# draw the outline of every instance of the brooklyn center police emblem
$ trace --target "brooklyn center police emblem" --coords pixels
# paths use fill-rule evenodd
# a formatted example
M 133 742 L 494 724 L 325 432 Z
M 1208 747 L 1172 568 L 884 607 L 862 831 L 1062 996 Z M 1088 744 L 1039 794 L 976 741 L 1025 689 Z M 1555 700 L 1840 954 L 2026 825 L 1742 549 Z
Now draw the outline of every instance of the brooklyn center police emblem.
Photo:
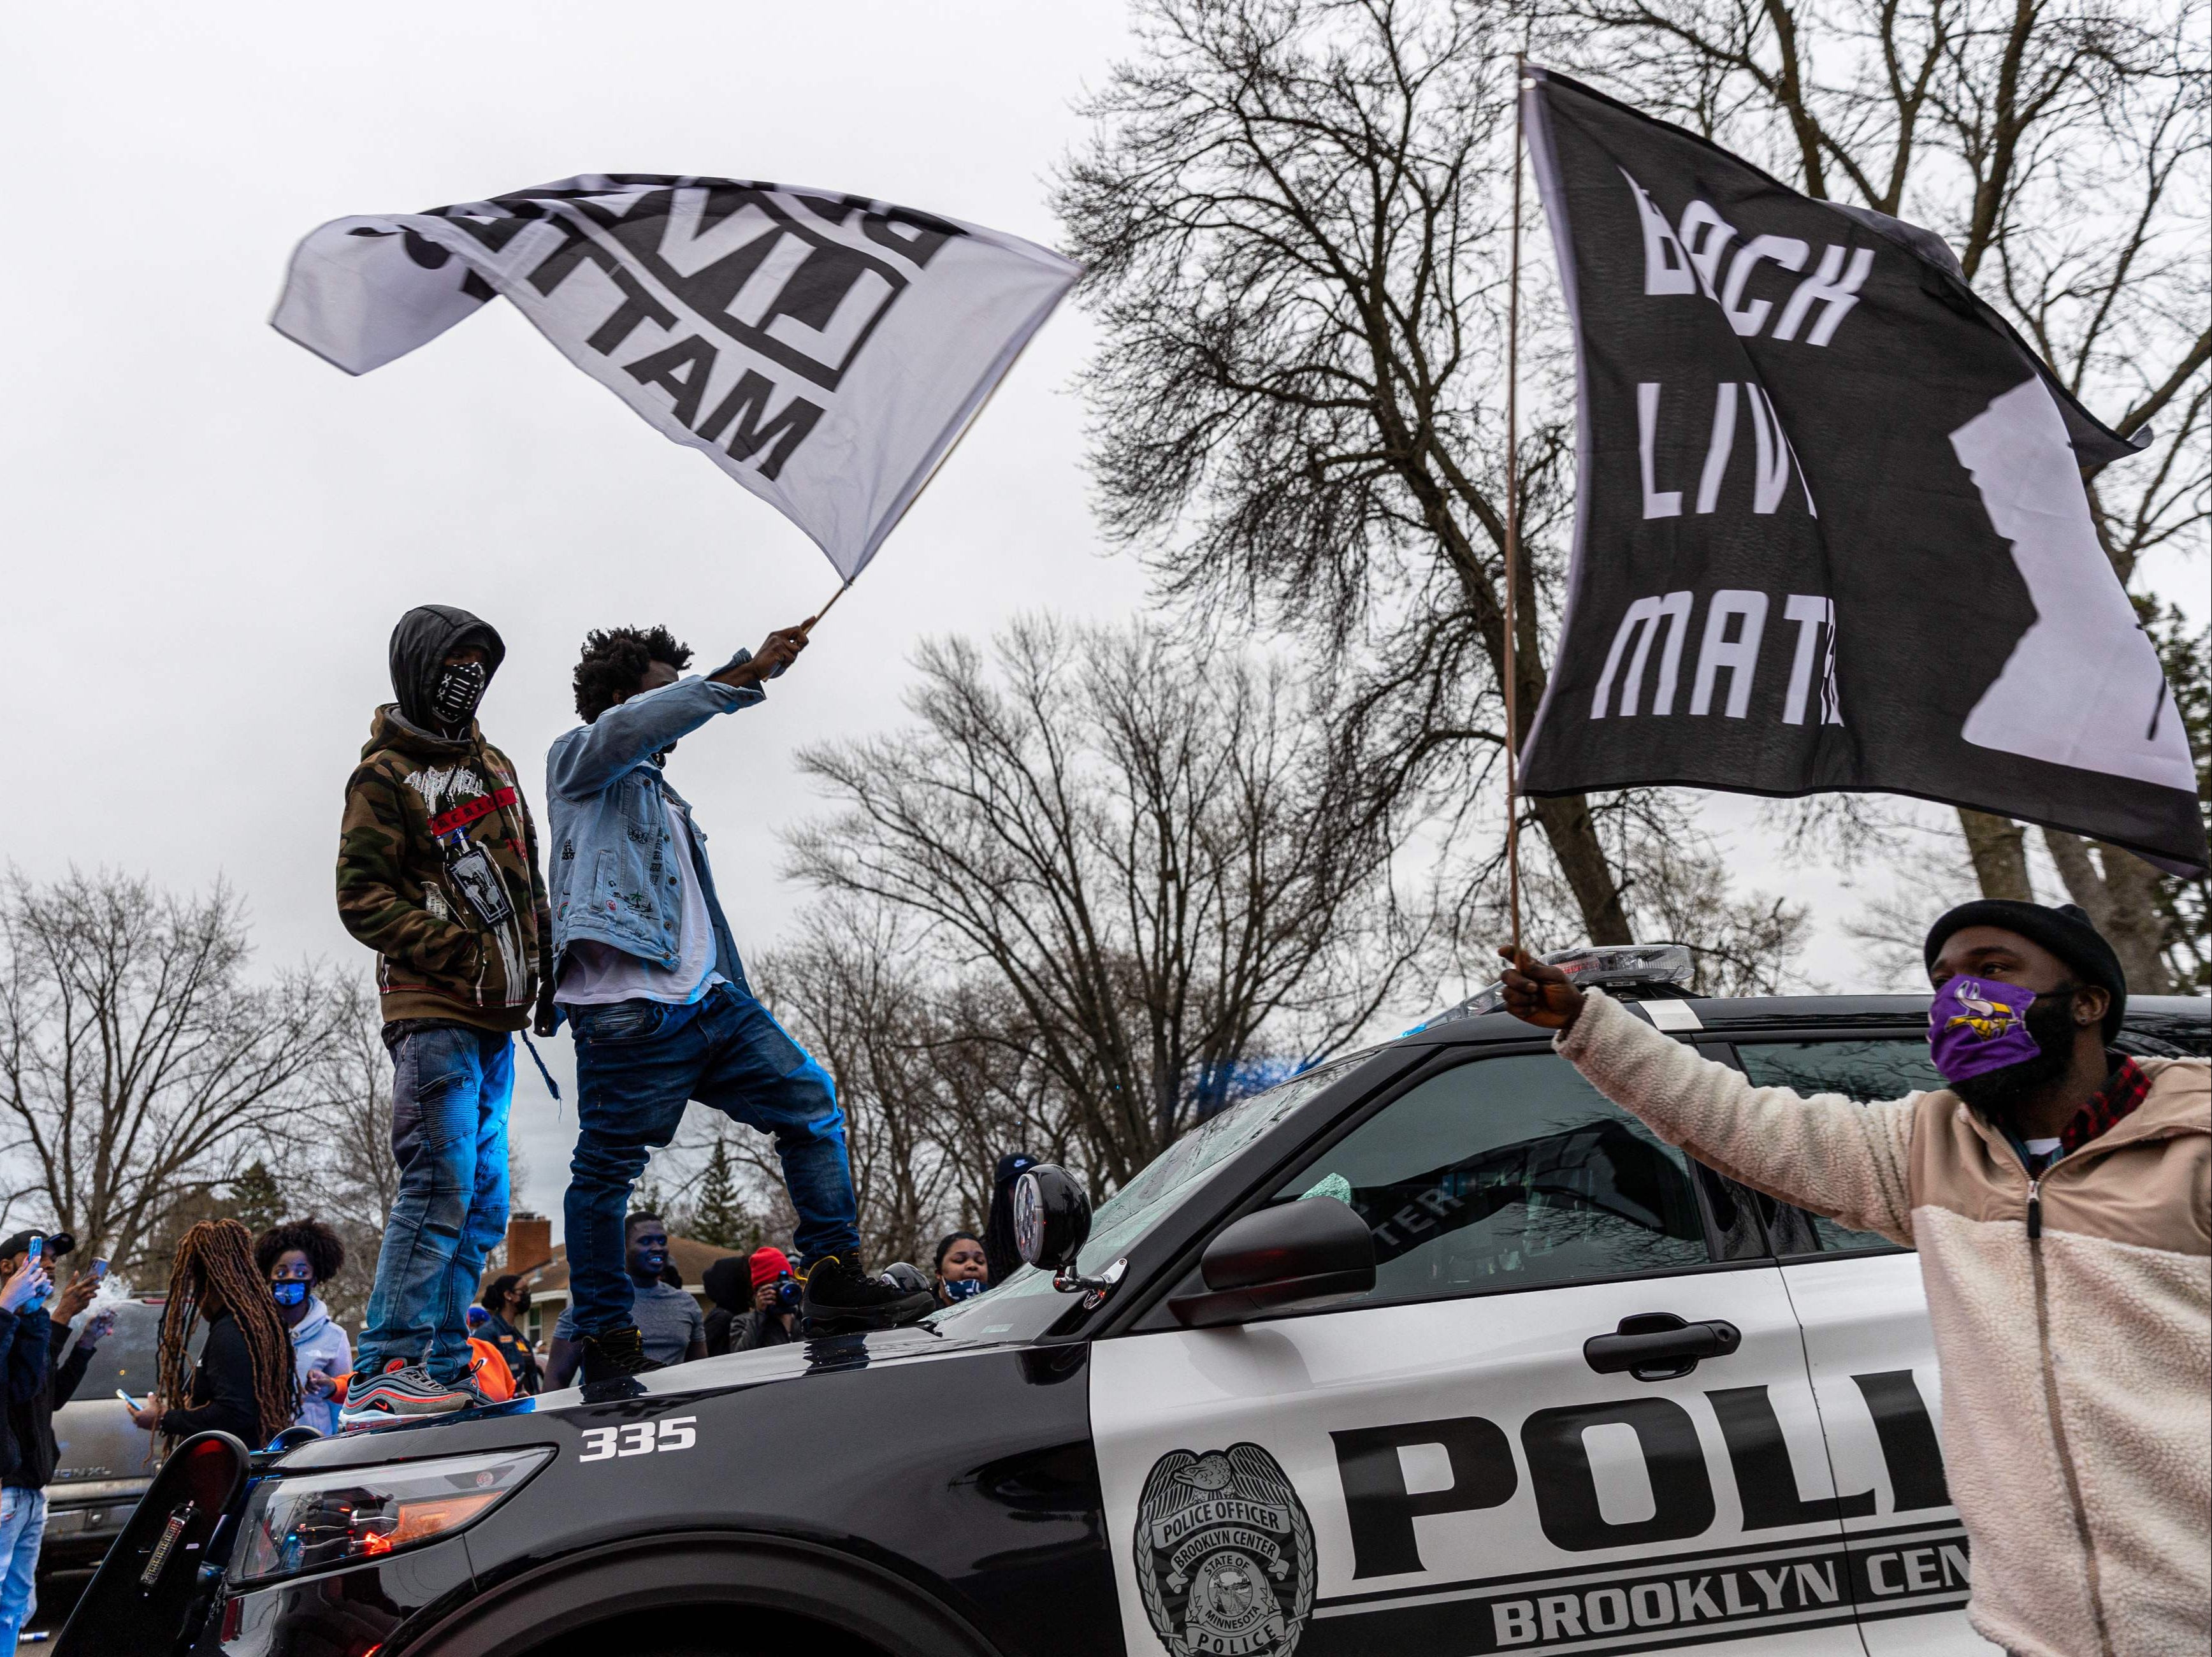
M 1311 1612 L 1316 1585 L 1315 1547 L 1309 1518 L 1280 1465 L 1260 1445 L 1242 1442 L 1224 1451 L 1175 1450 L 1158 1461 L 1147 1478 L 1139 1508 L 1133 1550 L 1139 1587 L 1152 1626 L 1173 1657 L 1291 1657 Z

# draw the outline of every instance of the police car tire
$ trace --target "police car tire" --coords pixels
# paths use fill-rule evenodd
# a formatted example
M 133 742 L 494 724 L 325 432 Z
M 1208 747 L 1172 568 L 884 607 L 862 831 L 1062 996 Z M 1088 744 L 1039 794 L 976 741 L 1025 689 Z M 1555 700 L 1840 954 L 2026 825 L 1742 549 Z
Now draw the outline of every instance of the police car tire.
M 580 1646 L 590 1657 L 627 1657 L 670 1646 L 659 1657 L 781 1657 L 773 1640 L 744 1643 L 745 1618 L 767 1613 L 823 1625 L 821 1636 L 790 1645 L 793 1657 L 845 1657 L 845 1653 L 895 1653 L 896 1657 L 980 1657 L 993 1648 L 953 1611 L 877 1566 L 820 1545 L 785 1538 L 693 1533 L 641 1535 L 583 1557 L 552 1561 L 468 1605 L 427 1635 L 425 1657 L 458 1657 L 464 1652 L 495 1657 L 535 1657 L 541 1650 L 568 1657 Z M 701 1643 L 690 1630 L 652 1627 L 655 1616 L 680 1607 L 729 1630 L 728 1644 Z

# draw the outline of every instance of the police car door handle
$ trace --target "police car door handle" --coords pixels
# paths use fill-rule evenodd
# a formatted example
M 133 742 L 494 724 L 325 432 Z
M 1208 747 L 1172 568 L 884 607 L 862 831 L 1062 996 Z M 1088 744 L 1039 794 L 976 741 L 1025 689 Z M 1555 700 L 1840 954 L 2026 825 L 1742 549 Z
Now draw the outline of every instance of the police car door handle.
M 1725 1357 L 1737 1350 L 1742 1337 L 1735 1325 L 1718 1320 L 1692 1323 L 1669 1313 L 1637 1314 L 1622 1320 L 1614 1333 L 1592 1336 L 1584 1342 L 1584 1357 L 1593 1370 L 1601 1374 L 1629 1373 L 1640 1381 L 1651 1381 L 1679 1378 L 1693 1371 L 1700 1359 Z

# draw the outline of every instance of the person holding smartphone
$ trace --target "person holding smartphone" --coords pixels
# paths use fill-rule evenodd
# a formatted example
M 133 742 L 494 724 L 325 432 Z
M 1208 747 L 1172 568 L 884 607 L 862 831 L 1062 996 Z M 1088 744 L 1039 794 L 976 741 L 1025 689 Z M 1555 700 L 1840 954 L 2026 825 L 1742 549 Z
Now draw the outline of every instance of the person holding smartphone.
M 5 1410 L 0 1412 L 0 1652 L 10 1651 L 35 1608 L 35 1569 L 46 1526 L 46 1490 L 58 1460 L 51 1423 L 57 1381 L 52 1364 L 69 1336 L 68 1320 L 89 1304 L 98 1284 L 88 1277 L 70 1286 L 46 1316 L 40 1314 L 52 1289 L 49 1261 L 73 1247 L 73 1240 L 22 1230 L 0 1241 L 0 1374 L 5 1374 Z M 89 1352 L 71 1360 L 67 1390 L 73 1391 L 88 1361 Z

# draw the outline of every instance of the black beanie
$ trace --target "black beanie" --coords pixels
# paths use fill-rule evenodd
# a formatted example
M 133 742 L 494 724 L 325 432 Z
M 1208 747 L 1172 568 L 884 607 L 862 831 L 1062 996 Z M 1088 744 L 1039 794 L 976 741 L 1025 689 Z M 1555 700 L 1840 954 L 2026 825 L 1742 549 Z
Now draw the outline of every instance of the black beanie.
M 702 1286 L 715 1303 L 734 1313 L 751 1309 L 753 1294 L 749 1272 L 749 1262 L 745 1258 L 732 1256 L 718 1259 L 708 1266 L 702 1277 Z
M 76 1242 L 70 1233 L 49 1233 L 33 1229 L 18 1231 L 0 1242 L 0 1259 L 9 1258 L 27 1251 L 34 1237 L 46 1239 L 43 1253 L 48 1259 L 67 1255 L 74 1250 Z
M 1924 948 L 1924 962 L 1931 969 L 1945 942 L 1960 929 L 1983 925 L 2009 931 L 2038 944 L 2058 957 L 2081 982 L 2106 989 L 2111 1001 L 2102 1025 L 2104 1041 L 2109 1046 L 2119 1034 L 2128 994 L 2124 974 L 2116 953 L 2079 906 L 2070 904 L 2051 907 L 2014 900 L 1983 899 L 1960 905 L 1944 914 L 1929 931 Z

